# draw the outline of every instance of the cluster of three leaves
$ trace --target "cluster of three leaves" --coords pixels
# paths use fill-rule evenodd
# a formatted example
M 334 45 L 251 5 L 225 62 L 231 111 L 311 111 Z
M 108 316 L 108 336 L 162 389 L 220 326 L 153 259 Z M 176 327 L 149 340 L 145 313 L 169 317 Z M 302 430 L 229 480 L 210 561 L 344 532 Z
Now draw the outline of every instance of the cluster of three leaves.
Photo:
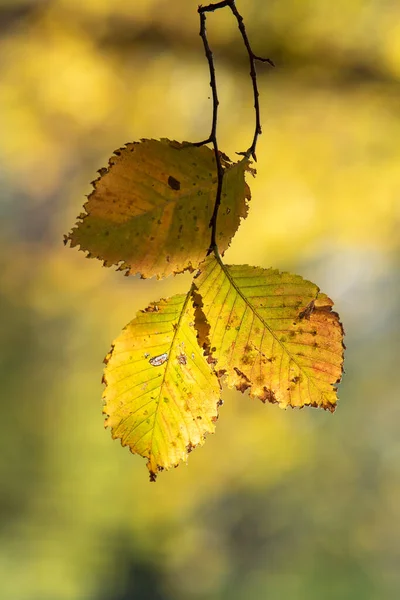
M 251 396 L 288 406 L 312 405 L 334 410 L 336 399 L 336 385 L 341 378 L 343 358 L 343 330 L 329 298 L 320 292 L 316 285 L 288 273 L 246 266 L 225 266 L 217 252 L 206 258 L 210 235 L 209 225 L 214 205 L 217 181 L 214 153 L 209 148 L 167 141 L 144 140 L 117 151 L 106 169 L 102 170 L 86 205 L 86 213 L 66 239 L 109 264 L 116 264 L 128 273 L 140 273 L 142 277 L 162 277 L 187 270 L 197 270 L 190 292 L 151 305 L 128 324 L 106 357 L 104 409 L 113 437 L 118 438 L 134 452 L 147 458 L 151 480 L 161 470 L 178 465 L 194 447 L 203 443 L 206 434 L 214 431 L 220 403 L 220 383 L 222 375 L 227 385 L 242 390 L 249 389 Z M 246 158 L 234 165 L 222 154 L 224 174 L 217 240 L 219 249 L 223 254 L 248 209 L 249 189 L 245 181 L 245 171 L 252 171 Z

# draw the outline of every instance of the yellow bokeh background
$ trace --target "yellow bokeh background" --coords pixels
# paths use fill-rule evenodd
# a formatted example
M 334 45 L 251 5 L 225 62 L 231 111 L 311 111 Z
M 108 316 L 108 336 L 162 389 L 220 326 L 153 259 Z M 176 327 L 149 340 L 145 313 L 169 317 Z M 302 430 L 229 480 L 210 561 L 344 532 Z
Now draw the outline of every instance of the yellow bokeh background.
M 400 4 L 389 0 L 289 1 L 237 0 L 256 53 L 274 58 L 276 69 L 258 66 L 263 132 L 258 145 L 258 176 L 251 182 L 251 209 L 226 254 L 226 261 L 286 269 L 312 280 L 333 298 L 345 326 L 347 353 L 338 409 L 334 415 L 313 409 L 283 411 L 251 400 L 246 395 L 225 391 L 216 434 L 183 465 L 149 485 L 144 461 L 121 448 L 103 428 L 101 411 L 102 361 L 112 341 L 136 312 L 150 302 L 188 289 L 189 274 L 160 281 L 128 278 L 63 246 L 62 239 L 77 217 L 97 171 L 120 145 L 144 137 L 199 140 L 208 136 L 211 114 L 209 76 L 199 34 L 196 0 L 0 0 L 0 293 L 1 389 L 0 598 L 7 600 L 292 600 L 397 600 L 400 595 L 400 381 L 399 377 L 400 325 Z M 253 133 L 252 91 L 245 54 L 233 18 L 226 9 L 208 17 L 209 39 L 215 53 L 220 100 L 219 145 L 231 158 L 248 147 Z

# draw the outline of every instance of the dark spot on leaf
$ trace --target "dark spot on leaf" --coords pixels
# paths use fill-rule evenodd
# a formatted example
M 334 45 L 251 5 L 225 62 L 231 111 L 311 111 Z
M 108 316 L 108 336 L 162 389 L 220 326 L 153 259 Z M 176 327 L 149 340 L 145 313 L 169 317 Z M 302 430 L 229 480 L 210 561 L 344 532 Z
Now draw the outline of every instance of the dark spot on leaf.
M 239 377 L 241 378 L 241 380 L 235 384 L 236 389 L 241 392 L 244 393 L 251 385 L 249 378 L 241 371 L 236 367 L 234 367 L 234 369 Z
M 158 312 L 159 310 L 158 306 L 156 304 L 152 303 L 146 309 L 145 308 L 143 312 L 150 313 L 154 312 Z
M 265 387 L 261 396 L 259 396 L 259 399 L 264 403 L 267 401 L 271 403 L 277 403 L 276 397 L 272 391 L 266 388 Z
M 313 299 L 305 308 L 304 310 L 300 312 L 298 316 L 300 320 L 305 318 L 305 319 L 309 320 L 312 313 L 313 313 L 315 306 L 315 302 Z
M 181 365 L 186 365 L 187 363 L 187 358 L 185 354 L 183 353 L 181 353 L 181 354 L 177 356 L 178 363 Z
M 242 355 L 241 361 L 244 365 L 248 365 L 252 363 L 253 362 L 253 358 L 250 353 L 249 353 Z
M 168 179 L 168 184 L 171 188 L 172 189 L 176 191 L 180 190 L 181 185 L 179 181 L 170 175 Z

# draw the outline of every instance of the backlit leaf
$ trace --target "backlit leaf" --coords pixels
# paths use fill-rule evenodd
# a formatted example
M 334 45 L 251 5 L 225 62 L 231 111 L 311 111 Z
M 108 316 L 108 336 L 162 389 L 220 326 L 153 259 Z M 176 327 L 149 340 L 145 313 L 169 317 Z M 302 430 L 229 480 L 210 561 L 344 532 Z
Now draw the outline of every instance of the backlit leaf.
M 120 438 L 122 445 L 128 445 L 133 453 L 146 457 L 151 479 L 155 479 L 157 471 L 171 468 L 187 458 L 188 453 L 195 447 L 204 443 L 205 434 L 214 432 L 220 401 L 220 386 L 218 378 L 204 356 L 196 339 L 195 318 L 190 292 L 188 295 L 178 295 L 151 305 L 128 324 L 114 343 L 105 361 L 106 365 L 104 379 L 106 386 L 104 393 L 104 413 L 108 416 L 104 425 L 111 427 L 113 438 Z
M 78 223 L 64 240 L 89 252 L 88 256 L 102 259 L 105 265 L 117 265 L 128 274 L 140 273 L 142 277 L 151 277 L 155 275 L 160 278 L 189 269 L 193 271 L 204 258 L 210 243 L 210 232 L 209 225 L 214 206 L 217 186 L 217 176 L 214 152 L 206 146 L 198 147 L 164 139 L 160 141 L 154 140 L 143 140 L 139 143 L 130 143 L 115 152 L 107 168 L 102 169 L 85 206 L 86 213 L 80 215 Z M 220 212 L 221 229 L 217 232 L 218 247 L 223 254 L 240 224 L 241 219 L 247 216 L 250 191 L 245 181 L 245 170 L 251 171 L 248 160 L 244 159 L 233 165 L 226 156 L 221 154 L 222 165 L 226 169 L 223 185 Z
M 219 372 L 226 373 L 226 381 L 230 387 L 236 387 L 242 391 L 249 388 L 250 395 L 265 401 L 278 402 L 282 407 L 291 406 L 301 407 L 307 405 L 322 407 L 333 411 L 337 402 L 336 385 L 341 379 L 343 360 L 343 329 L 337 314 L 331 310 L 333 302 L 312 283 L 292 274 L 245 265 L 225 266 L 219 258 L 212 256 L 204 262 L 196 282 L 202 301 L 202 309 L 210 325 L 209 344 Z

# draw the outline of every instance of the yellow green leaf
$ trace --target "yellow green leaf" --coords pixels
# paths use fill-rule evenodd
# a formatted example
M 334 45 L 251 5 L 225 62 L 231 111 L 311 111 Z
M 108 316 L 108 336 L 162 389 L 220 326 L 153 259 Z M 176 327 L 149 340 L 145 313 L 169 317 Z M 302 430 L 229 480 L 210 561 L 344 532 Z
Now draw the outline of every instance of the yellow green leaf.
M 186 295 L 176 295 L 167 300 L 163 300 L 138 313 L 114 342 L 111 350 L 105 360 L 104 382 L 106 386 L 104 393 L 104 412 L 107 416 L 105 425 L 111 428 L 113 438 L 120 438 L 122 445 L 128 445 L 131 451 L 146 458 L 151 480 L 155 479 L 157 471 L 171 468 L 187 458 L 189 452 L 195 447 L 204 443 L 205 434 L 214 432 L 220 402 L 220 383 L 197 341 L 194 310 L 190 293 Z
M 251 396 L 278 403 L 282 406 L 302 407 L 306 405 L 321 407 L 333 411 L 337 401 L 337 385 L 341 379 L 343 362 L 343 329 L 337 314 L 332 311 L 333 302 L 314 284 L 290 273 L 244 265 L 225 266 L 218 256 L 210 256 L 203 264 L 196 282 L 202 305 L 202 310 L 210 326 L 208 343 L 219 373 L 226 374 L 226 383 L 243 391 L 248 388 Z
M 204 258 L 210 244 L 210 233 L 209 224 L 213 212 L 217 186 L 217 175 L 214 152 L 206 146 L 196 147 L 191 144 L 165 140 L 143 140 L 137 143 L 130 143 L 115 152 L 108 167 L 100 170 L 100 176 L 93 184 L 94 188 L 77 223 L 65 240 L 89 253 L 88 257 L 96 257 L 104 261 L 106 266 L 116 265 L 127 274 L 140 274 L 145 278 L 155 276 L 160 278 L 189 269 L 193 271 Z M 251 171 L 248 160 L 244 159 L 233 165 L 225 155 L 221 154 L 222 164 L 225 170 L 220 209 L 220 221 L 223 225 L 217 233 L 217 241 L 221 252 L 225 252 L 242 219 L 247 216 L 250 192 L 245 180 L 245 170 Z

